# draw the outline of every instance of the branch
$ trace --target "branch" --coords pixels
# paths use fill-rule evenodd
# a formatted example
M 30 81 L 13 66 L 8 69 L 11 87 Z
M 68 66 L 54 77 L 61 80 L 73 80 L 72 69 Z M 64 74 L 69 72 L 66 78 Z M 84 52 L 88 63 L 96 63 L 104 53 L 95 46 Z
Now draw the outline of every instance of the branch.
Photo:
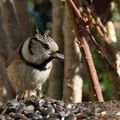
M 79 17 L 79 13 L 78 10 L 72 0 L 67 0 L 68 7 L 70 12 L 70 16 L 71 15 L 74 26 L 75 32 L 78 40 L 77 43 L 79 44 L 80 48 L 82 54 L 84 59 L 85 59 L 85 62 L 88 72 L 92 85 L 94 92 L 99 102 L 103 102 L 104 101 L 103 96 L 101 90 L 101 89 L 98 78 L 95 68 L 94 64 L 90 50 L 90 49 L 82 32 L 84 32 L 83 29 L 80 28 L 79 25 L 78 18 L 76 16 L 77 13 Z M 85 25 L 84 22 L 80 17 L 79 19 L 81 19 L 82 25 L 86 26 Z

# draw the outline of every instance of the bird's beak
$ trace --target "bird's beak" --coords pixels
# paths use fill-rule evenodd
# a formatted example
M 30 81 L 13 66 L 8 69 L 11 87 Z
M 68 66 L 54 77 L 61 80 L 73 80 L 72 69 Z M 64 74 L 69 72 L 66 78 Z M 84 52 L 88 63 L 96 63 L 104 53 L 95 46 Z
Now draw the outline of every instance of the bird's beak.
M 62 59 L 63 60 L 64 59 L 64 55 L 62 54 L 58 51 L 56 53 L 55 51 L 52 55 L 54 58 L 58 59 Z

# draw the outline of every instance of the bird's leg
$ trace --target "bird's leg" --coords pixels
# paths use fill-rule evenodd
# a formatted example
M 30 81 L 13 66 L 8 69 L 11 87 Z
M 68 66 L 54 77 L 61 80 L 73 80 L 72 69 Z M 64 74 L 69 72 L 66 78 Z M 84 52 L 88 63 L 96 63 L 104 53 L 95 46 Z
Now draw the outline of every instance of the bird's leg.
M 42 97 L 45 96 L 43 92 L 41 91 L 43 90 L 37 89 L 36 90 L 36 96 Z
M 16 99 L 20 100 L 21 99 L 26 99 L 31 96 L 34 95 L 34 96 L 43 97 L 44 95 L 42 91 L 43 90 L 37 89 L 33 90 L 20 90 L 17 95 L 16 98 Z
M 16 96 L 16 99 L 20 100 L 21 99 L 28 99 L 26 98 L 30 96 L 29 91 L 30 90 L 19 90 Z

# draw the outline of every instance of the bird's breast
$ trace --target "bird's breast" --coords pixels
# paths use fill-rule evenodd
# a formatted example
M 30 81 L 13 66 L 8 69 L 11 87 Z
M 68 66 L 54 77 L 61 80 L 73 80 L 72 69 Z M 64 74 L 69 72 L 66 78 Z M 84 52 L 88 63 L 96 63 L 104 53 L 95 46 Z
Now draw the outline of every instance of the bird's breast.
M 23 62 L 15 64 L 17 63 L 15 62 L 13 62 L 8 68 L 7 70 L 9 78 L 11 81 L 12 85 L 15 90 L 17 89 L 18 90 L 23 89 L 21 90 L 28 89 L 32 90 L 38 88 L 40 88 L 41 90 L 42 85 L 48 78 L 49 77 L 52 66 L 52 62 L 50 62 L 46 65 L 46 69 L 41 71 L 37 69 L 35 69 L 32 67 L 28 66 L 24 63 Z
M 32 73 L 33 75 L 33 80 L 34 78 L 33 83 L 33 84 L 37 83 L 35 84 L 39 83 L 43 84 L 48 78 L 50 74 L 52 67 L 52 62 L 51 62 L 46 65 L 46 69 L 45 70 L 41 70 L 33 69 Z

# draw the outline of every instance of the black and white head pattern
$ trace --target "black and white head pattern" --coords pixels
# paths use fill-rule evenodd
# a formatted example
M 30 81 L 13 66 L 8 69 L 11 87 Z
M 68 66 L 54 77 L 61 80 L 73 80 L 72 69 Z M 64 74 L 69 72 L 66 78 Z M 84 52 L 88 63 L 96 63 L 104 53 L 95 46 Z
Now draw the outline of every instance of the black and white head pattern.
M 27 64 L 38 67 L 39 70 L 40 67 L 44 67 L 47 63 L 53 59 L 51 55 L 53 55 L 51 54 L 58 51 L 58 47 L 55 41 L 49 36 L 45 34 L 41 34 L 40 32 L 36 32 L 38 33 L 33 37 L 28 38 L 23 44 L 21 47 L 19 52 L 21 57 Z

